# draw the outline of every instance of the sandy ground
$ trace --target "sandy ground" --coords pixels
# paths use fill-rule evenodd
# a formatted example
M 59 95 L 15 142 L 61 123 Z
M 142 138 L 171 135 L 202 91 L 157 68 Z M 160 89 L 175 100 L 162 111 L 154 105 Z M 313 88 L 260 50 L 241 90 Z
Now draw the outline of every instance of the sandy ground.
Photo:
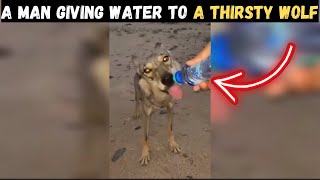
M 213 128 L 212 147 L 213 145 L 212 171 L 215 178 L 320 178 L 320 158 L 319 154 L 320 150 L 319 135 L 319 118 L 320 114 L 319 110 L 320 100 L 320 96 L 312 95 L 308 95 L 296 97 L 280 102 L 270 102 L 260 95 L 250 95 L 243 101 L 239 110 L 234 112 L 234 116 L 229 123 L 223 126 L 216 126 Z
M 0 127 L 0 141 L 1 145 L 0 152 L 0 178 L 70 178 L 78 176 L 80 158 L 84 157 L 84 148 L 91 148 L 83 146 L 85 129 L 78 127 L 81 121 L 82 97 L 83 90 L 79 72 L 79 58 L 82 53 L 80 47 L 86 41 L 95 38 L 94 24 L 50 24 L 1 24 L 0 29 L 0 80 L 1 84 L 0 93 L 0 112 L 1 116 Z M 107 150 L 101 143 L 101 149 Z
M 110 139 L 110 177 L 115 178 L 210 178 L 210 109 L 208 108 L 210 103 L 210 96 L 209 92 L 201 93 L 194 93 L 190 87 L 183 87 L 184 93 L 184 99 L 178 102 L 175 107 L 174 124 L 174 130 L 177 143 L 181 145 L 182 149 L 181 153 L 177 155 L 170 151 L 167 142 L 167 120 L 165 114 L 155 113 L 150 126 L 151 161 L 145 168 L 139 164 L 139 159 L 141 155 L 143 135 L 143 128 L 135 130 L 136 127 L 143 126 L 141 119 L 137 120 L 128 120 L 134 111 L 134 99 L 133 78 L 135 71 L 132 67 L 130 57 L 133 54 L 143 58 L 150 54 L 156 42 L 162 42 L 167 48 L 171 48 L 174 57 L 182 64 L 190 58 L 194 57 L 207 44 L 209 40 L 210 25 L 202 23 L 195 24 L 189 23 L 158 23 L 126 23 L 117 24 L 113 23 L 110 27 L 110 41 L 111 45 L 110 50 Z M 122 148 L 126 148 L 125 153 L 115 162 L 111 161 L 112 157 L 117 150 Z
M 260 93 L 241 95 L 241 101 L 238 107 L 234 107 L 233 113 L 229 122 L 223 125 L 216 125 L 213 127 L 212 146 L 213 151 L 212 166 L 213 177 L 220 178 L 320 178 L 320 159 L 318 153 L 320 149 L 318 128 L 320 112 L 319 114 L 320 97 L 318 93 L 289 95 L 285 98 L 272 101 Z
M 212 129 L 212 159 L 211 170 L 214 178 L 320 178 L 320 158 L 319 154 L 320 150 L 319 135 L 319 115 L 320 98 L 319 94 L 303 94 L 289 97 L 279 101 L 269 101 L 262 93 L 247 94 L 241 98 L 241 101 L 238 107 L 234 107 L 234 110 L 229 122 L 223 125 L 214 125 Z M 223 30 L 220 24 L 213 24 L 212 33 Z

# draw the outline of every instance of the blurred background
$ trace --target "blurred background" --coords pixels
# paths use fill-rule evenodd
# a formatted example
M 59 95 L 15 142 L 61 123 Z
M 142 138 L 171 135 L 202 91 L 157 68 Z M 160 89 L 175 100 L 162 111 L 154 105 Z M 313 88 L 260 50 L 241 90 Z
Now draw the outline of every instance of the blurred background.
M 211 121 L 213 126 L 212 137 L 212 177 L 217 178 L 320 178 L 320 143 L 319 139 L 320 113 L 319 109 L 320 103 L 319 93 L 320 89 L 320 24 L 304 23 L 295 24 L 273 23 L 249 23 L 219 24 L 211 23 L 212 43 L 211 55 L 216 73 L 232 72 L 235 68 L 244 68 L 251 78 L 256 78 L 270 71 L 280 59 L 289 41 L 296 43 L 296 51 L 292 61 L 282 75 L 272 82 L 259 90 L 241 93 L 239 98 L 239 105 L 233 106 L 225 97 L 221 97 L 218 91 L 212 91 L 211 98 L 212 117 Z
M 0 152 L 0 178 L 74 178 L 78 177 L 95 178 L 108 178 L 108 167 L 107 162 L 108 134 L 107 130 L 108 118 L 107 90 L 108 84 L 108 37 L 109 33 L 108 26 L 90 23 L 91 24 L 57 24 L 53 23 L 49 24 L 20 24 L 1 24 L 0 29 L 0 81 L 2 85 L 0 89 L 0 112 L 1 116 L 0 127 L 0 141 L 1 145 Z

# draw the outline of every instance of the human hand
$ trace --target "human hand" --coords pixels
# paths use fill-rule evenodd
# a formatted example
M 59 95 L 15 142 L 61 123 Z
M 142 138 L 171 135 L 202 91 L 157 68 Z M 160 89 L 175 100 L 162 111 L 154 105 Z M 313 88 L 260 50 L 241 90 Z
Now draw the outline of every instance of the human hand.
M 208 82 L 201 82 L 199 85 L 193 86 L 193 90 L 197 92 L 197 91 L 204 90 L 209 90 L 210 88 L 210 83 Z M 201 62 L 204 59 L 194 58 L 190 60 L 185 63 L 189 66 L 193 66 Z
M 186 62 L 187 65 L 189 66 L 193 66 L 197 64 L 206 59 L 206 57 L 210 56 L 211 42 L 209 42 L 203 50 L 196 56 L 192 59 Z M 205 90 L 209 90 L 210 88 L 211 83 L 207 82 L 202 82 L 198 85 L 193 87 L 194 91 Z

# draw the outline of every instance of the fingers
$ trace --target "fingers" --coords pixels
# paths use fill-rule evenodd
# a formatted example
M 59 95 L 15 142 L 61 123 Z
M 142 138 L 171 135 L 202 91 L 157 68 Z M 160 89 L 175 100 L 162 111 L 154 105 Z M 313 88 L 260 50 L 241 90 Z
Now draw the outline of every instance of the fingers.
M 197 92 L 198 91 L 200 91 L 200 86 L 195 86 L 194 85 L 193 90 Z
M 204 90 L 205 91 L 210 89 L 211 87 L 210 83 L 208 82 L 201 82 L 199 85 L 195 86 L 193 86 L 193 90 L 197 92 L 197 91 Z
M 200 88 L 203 90 L 208 90 L 209 89 L 208 85 L 209 87 L 208 82 L 201 82 L 200 84 Z
M 192 59 L 186 62 L 187 65 L 189 66 L 193 66 L 201 62 L 203 59 L 193 58 L 195 59 Z
M 212 86 L 212 84 L 210 80 L 208 83 L 207 81 L 208 89 L 209 90 L 210 90 Z

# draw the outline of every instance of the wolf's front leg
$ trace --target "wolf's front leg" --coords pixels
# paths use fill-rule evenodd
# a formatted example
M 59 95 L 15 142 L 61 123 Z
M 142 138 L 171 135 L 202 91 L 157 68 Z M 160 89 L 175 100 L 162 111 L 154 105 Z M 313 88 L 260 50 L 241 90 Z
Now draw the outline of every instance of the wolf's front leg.
M 173 103 L 171 103 L 167 106 L 168 116 L 168 129 L 169 139 L 168 139 L 170 150 L 175 153 L 179 153 L 181 150 L 180 146 L 177 144 L 174 138 L 173 129 Z
M 150 153 L 149 155 L 150 150 L 148 142 L 149 141 L 148 137 L 149 125 L 150 124 L 152 108 L 144 106 L 143 107 L 143 112 L 144 130 L 144 141 L 143 145 L 142 154 L 140 160 L 141 165 L 145 166 L 146 165 L 147 165 L 150 160 Z

